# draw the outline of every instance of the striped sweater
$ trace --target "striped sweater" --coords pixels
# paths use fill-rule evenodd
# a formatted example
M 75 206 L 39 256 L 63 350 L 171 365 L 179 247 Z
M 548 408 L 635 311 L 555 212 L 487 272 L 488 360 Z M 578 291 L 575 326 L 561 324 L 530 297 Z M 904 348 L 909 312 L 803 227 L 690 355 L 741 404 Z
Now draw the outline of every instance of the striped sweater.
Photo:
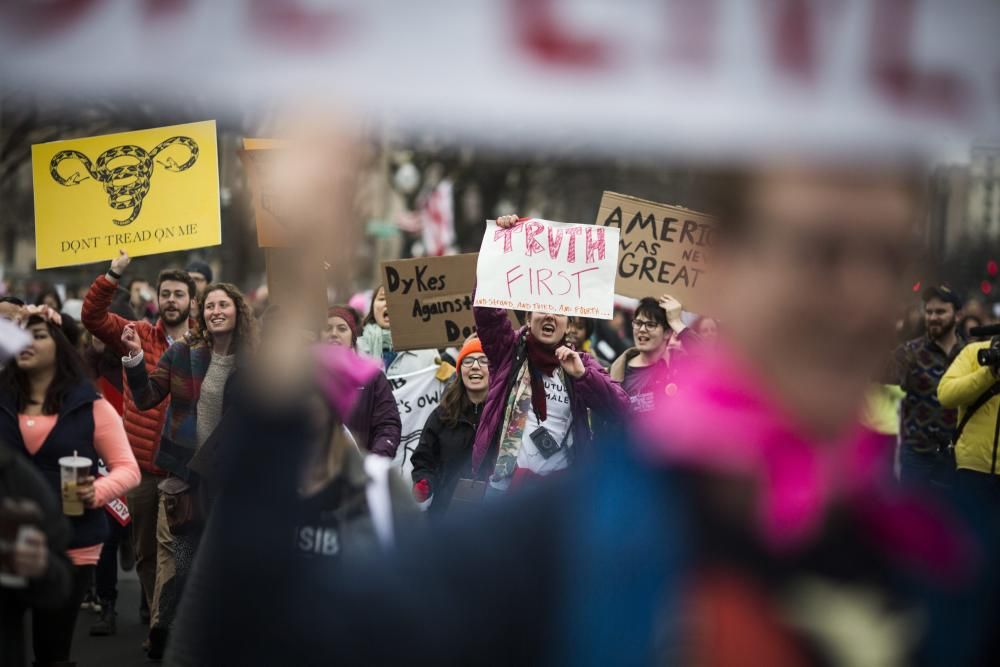
M 198 447 L 197 426 L 197 407 L 203 381 L 211 363 L 212 353 L 211 347 L 203 341 L 178 341 L 164 353 L 152 374 L 148 374 L 144 363 L 125 368 L 126 377 L 137 406 L 141 409 L 147 409 L 159 404 L 169 396 L 170 404 L 167 410 L 161 445 L 156 457 L 156 465 L 179 477 L 189 480 L 191 474 L 187 465 Z M 234 377 L 239 373 L 233 372 L 226 384 L 223 402 L 224 412 L 229 400 Z

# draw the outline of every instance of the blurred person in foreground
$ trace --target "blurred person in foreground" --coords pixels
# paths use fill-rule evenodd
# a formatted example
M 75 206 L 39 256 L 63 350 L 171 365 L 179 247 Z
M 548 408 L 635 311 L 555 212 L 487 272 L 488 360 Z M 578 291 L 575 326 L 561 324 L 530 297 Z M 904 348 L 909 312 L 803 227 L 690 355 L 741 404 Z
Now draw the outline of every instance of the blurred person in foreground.
M 358 443 L 367 451 L 392 459 L 396 454 L 401 435 L 401 420 L 391 386 L 382 372 L 370 376 L 365 383 L 356 388 L 358 392 L 355 406 L 352 412 L 344 421 Z M 327 322 L 321 337 L 324 343 L 356 351 L 358 331 L 358 325 L 355 313 L 348 306 L 336 305 L 328 309 Z
M 896 348 L 892 358 L 891 368 L 887 382 L 898 385 L 906 393 L 901 405 L 900 479 L 902 483 L 926 486 L 933 484 L 938 486 L 950 484 L 955 465 L 947 451 L 953 437 L 957 422 L 955 409 L 944 407 L 938 400 L 938 384 L 947 369 L 966 344 L 956 326 L 961 305 L 958 295 L 947 286 L 928 287 L 923 293 L 925 334 L 904 343 Z
M 307 399 L 311 413 L 310 441 L 302 469 L 296 511 L 297 520 L 294 550 L 297 565 L 320 576 L 330 571 L 331 566 L 347 555 L 363 558 L 391 548 L 422 520 L 403 479 L 397 474 L 390 457 L 366 452 L 352 434 L 345 419 L 356 411 L 357 389 L 381 374 L 373 362 L 358 357 L 353 350 L 345 346 L 334 345 L 316 348 L 318 393 Z M 241 439 L 235 438 L 228 445 L 228 455 L 235 456 Z
M 162 647 L 164 642 L 159 610 L 164 591 L 171 598 L 175 568 L 173 539 L 167 527 L 158 486 L 165 478 L 167 472 L 155 463 L 169 403 L 165 401 L 148 409 L 139 408 L 133 391 L 122 381 L 124 403 L 123 418 L 130 445 L 142 472 L 142 482 L 126 497 L 130 513 L 136 567 L 149 615 L 150 645 Z M 174 343 L 184 339 L 195 323 L 190 310 L 196 296 L 196 285 L 186 272 L 174 269 L 163 270 L 157 279 L 156 294 L 159 319 L 153 324 L 141 319 L 133 322 L 121 309 L 121 281 L 132 261 L 125 251 L 120 251 L 119 256 L 112 261 L 106 273 L 96 278 L 84 298 L 82 321 L 86 328 L 115 355 L 118 377 L 125 378 L 120 359 L 130 352 L 121 339 L 126 327 L 132 326 L 140 346 L 147 373 L 153 373 L 161 358 Z
M 432 412 L 422 430 L 419 443 L 411 456 L 412 465 L 413 497 L 435 517 L 443 516 L 451 503 L 461 476 L 469 474 L 473 445 L 490 381 L 490 366 L 480 341 L 474 333 L 463 345 L 457 356 L 458 373 L 455 380 L 445 389 L 439 406 Z
M 211 519 L 219 527 L 211 548 L 202 550 L 199 594 L 184 611 L 191 615 L 174 663 L 398 664 L 424 660 L 442 664 L 966 664 L 990 654 L 982 641 L 992 593 L 981 576 L 991 556 L 960 519 L 927 499 L 885 482 L 880 445 L 856 424 L 864 394 L 893 340 L 892 312 L 905 281 L 921 177 L 911 171 L 777 165 L 722 180 L 713 212 L 719 219 L 714 313 L 727 323 L 726 338 L 713 355 L 695 359 L 681 372 L 685 391 L 633 427 L 625 439 L 595 448 L 596 459 L 573 474 L 487 508 L 473 524 L 459 524 L 430 538 L 425 548 L 385 560 L 373 558 L 325 578 L 301 578 L 277 547 L 291 530 L 295 466 L 274 467 L 265 455 L 279 440 L 292 461 L 306 449 L 295 379 L 309 363 L 292 345 L 268 353 L 242 426 L 257 435 L 234 466 Z M 253 581 L 257 605 L 244 604 L 247 581 Z M 282 406 L 270 398 L 278 385 Z M 269 632 L 279 618 L 283 632 Z
M 677 384 L 673 381 L 679 359 L 687 355 L 691 348 L 700 345 L 700 336 L 691 328 L 687 328 L 681 318 L 682 306 L 679 301 L 668 295 L 663 295 L 658 301 L 651 297 L 641 299 L 636 309 L 632 324 L 635 347 L 626 350 L 611 367 L 610 376 L 615 381 L 621 383 L 630 401 L 630 414 L 637 415 L 655 410 L 677 393 Z
M 0 298 L 0 319 L 4 319 L 10 321 L 19 321 L 22 312 L 25 305 L 24 301 L 16 297 L 7 295 Z
M 0 658 L 0 664 L 18 667 L 26 665 L 24 619 L 26 611 L 33 608 L 52 609 L 61 607 L 70 593 L 72 566 L 65 552 L 71 536 L 70 526 L 63 514 L 57 498 L 47 482 L 29 461 L 6 446 L 0 445 L 0 574 Z
M 0 629 L 0 664 L 21 667 L 26 664 L 24 616 L 32 608 L 60 608 L 70 593 L 72 566 L 66 554 L 71 534 L 71 528 L 50 485 L 29 459 L 0 442 Z M 13 330 L 0 328 L 0 360 L 6 361 L 8 355 L 22 350 L 26 341 L 13 339 Z

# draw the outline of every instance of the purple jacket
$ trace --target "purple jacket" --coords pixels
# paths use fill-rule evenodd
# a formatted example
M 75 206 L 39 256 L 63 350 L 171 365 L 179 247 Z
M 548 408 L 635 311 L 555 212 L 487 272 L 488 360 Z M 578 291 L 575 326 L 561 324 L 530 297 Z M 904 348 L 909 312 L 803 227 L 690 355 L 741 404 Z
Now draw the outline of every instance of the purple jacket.
M 360 393 L 355 406 L 346 424 L 361 446 L 372 453 L 391 458 L 395 456 L 401 438 L 401 421 L 391 387 L 384 374 L 379 372 L 369 381 L 359 388 Z
M 515 331 L 504 309 L 474 307 L 474 316 L 478 335 L 490 364 L 489 389 L 474 441 L 471 471 L 478 476 L 482 465 L 490 452 L 496 448 L 507 402 L 516 372 L 525 361 L 525 338 L 527 326 Z M 587 409 L 622 414 L 628 410 L 629 400 L 621 386 L 611 380 L 607 373 L 591 355 L 581 352 L 580 356 L 586 369 L 584 375 L 577 379 L 566 377 L 573 419 L 573 447 L 579 454 L 592 440 Z

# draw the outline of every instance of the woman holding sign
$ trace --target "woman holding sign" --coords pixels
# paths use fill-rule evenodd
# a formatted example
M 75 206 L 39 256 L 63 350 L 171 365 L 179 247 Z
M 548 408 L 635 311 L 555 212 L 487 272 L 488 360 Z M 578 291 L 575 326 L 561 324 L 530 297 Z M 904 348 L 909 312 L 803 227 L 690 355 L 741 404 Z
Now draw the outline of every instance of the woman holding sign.
M 590 443 L 592 439 L 588 410 L 621 415 L 628 409 L 628 398 L 620 386 L 613 382 L 598 362 L 589 354 L 572 349 L 564 343 L 569 319 L 564 315 L 534 312 L 528 314 L 527 326 L 515 332 L 504 309 L 474 307 L 474 313 L 478 334 L 491 365 L 491 383 L 474 444 L 471 467 L 475 477 L 484 466 L 492 466 L 486 496 L 502 494 L 522 481 L 546 476 L 567 468 Z M 497 226 L 506 229 L 517 224 L 518 216 L 503 216 L 497 220 Z
M 33 638 L 36 665 L 62 664 L 69 661 L 74 629 L 81 602 L 90 585 L 109 528 L 103 506 L 138 485 L 140 472 L 129 444 L 120 418 L 111 404 L 99 396 L 88 376 L 83 360 L 64 334 L 61 316 L 47 306 L 28 306 L 25 311 L 25 326 L 32 338 L 30 346 L 9 362 L 0 377 L 0 446 L 8 447 L 30 458 L 62 501 L 63 512 L 68 516 L 73 532 L 67 553 L 73 565 L 71 593 L 63 605 L 53 609 L 35 609 L 33 617 Z M 95 480 L 98 458 L 103 459 L 111 473 Z

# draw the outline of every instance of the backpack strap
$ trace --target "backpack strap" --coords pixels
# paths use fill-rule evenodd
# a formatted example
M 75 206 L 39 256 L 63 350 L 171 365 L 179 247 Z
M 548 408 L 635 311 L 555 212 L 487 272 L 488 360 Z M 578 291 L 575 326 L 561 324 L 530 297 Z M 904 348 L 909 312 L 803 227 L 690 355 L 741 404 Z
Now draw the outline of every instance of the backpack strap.
M 962 433 L 973 415 L 992 398 L 1000 393 L 1000 382 L 995 382 L 991 387 L 982 393 L 972 405 L 968 408 L 957 426 L 952 442 L 957 444 Z

